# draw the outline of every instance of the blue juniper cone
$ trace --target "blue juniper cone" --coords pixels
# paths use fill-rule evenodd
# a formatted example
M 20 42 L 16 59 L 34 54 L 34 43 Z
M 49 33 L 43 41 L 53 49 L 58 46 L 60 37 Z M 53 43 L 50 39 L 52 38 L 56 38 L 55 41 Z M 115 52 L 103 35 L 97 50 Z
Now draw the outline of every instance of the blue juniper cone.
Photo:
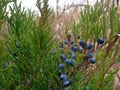
M 73 51 L 76 51 L 74 52 L 78 51 L 78 46 L 76 45 L 73 46 Z
M 64 49 L 64 45 L 62 43 L 59 47 L 60 50 L 63 50 Z
M 59 70 L 58 75 L 60 79 L 61 81 L 62 79 L 62 84 L 66 87 L 70 85 L 71 80 L 72 81 L 71 77 L 72 79 L 72 75 L 75 69 L 79 70 L 81 70 L 76 67 L 81 66 L 79 67 L 83 66 L 81 64 L 84 63 L 83 64 L 85 68 L 88 63 L 89 64 L 95 64 L 96 63 L 96 59 L 94 58 L 94 54 L 95 52 L 93 50 L 94 45 L 91 43 L 86 42 L 83 40 L 81 40 L 81 37 L 78 33 L 77 37 L 76 35 L 77 39 L 73 39 L 73 37 L 71 40 L 72 35 L 71 37 L 70 33 L 67 37 L 66 41 L 65 39 L 61 47 L 60 48 L 61 53 L 60 56 L 61 60 L 62 60 L 60 64 L 59 62 L 58 68 L 59 66 Z M 98 41 L 95 41 L 99 44 L 103 44 L 104 43 L 104 39 L 103 38 L 99 38 Z M 82 56 L 81 58 L 83 62 L 80 63 L 76 60 L 80 59 L 77 57 L 81 56 L 79 54 L 83 55 Z M 89 90 L 89 88 L 90 87 L 86 86 L 86 90 Z M 86 70 L 88 68 L 90 67 L 88 67 L 83 70 Z M 87 63 L 86 65 L 86 61 Z M 78 41 L 75 41 L 76 40 Z
M 60 69 L 64 69 L 64 64 L 62 63 L 60 63 L 59 66 Z
M 21 47 L 20 46 L 18 42 L 15 43 L 17 48 Z
M 81 54 L 83 51 L 83 49 L 81 47 L 79 51 Z
M 69 71 L 66 71 L 65 74 L 68 75 L 69 73 Z
M 74 40 L 71 40 L 70 43 L 73 44 L 74 42 Z
M 63 47 L 58 48 L 61 50 L 63 50 Z
M 64 44 L 68 45 L 66 44 L 68 44 L 68 40 L 64 40 Z
M 95 58 L 90 58 L 90 62 L 91 64 L 95 64 L 96 60 Z
M 65 54 L 61 54 L 61 59 L 64 60 L 66 59 L 66 55 Z
M 77 37 L 77 39 L 80 39 L 80 34 L 78 34 Z
M 14 52 L 11 54 L 15 57 L 17 57 L 17 53 L 15 52 Z
M 7 67 L 9 65 L 6 63 L 4 63 L 4 67 Z
M 64 86 L 67 87 L 68 87 L 70 83 L 67 79 L 65 82 L 64 80 Z
M 60 69 L 58 72 L 58 76 L 59 78 L 62 73 L 62 71 Z
M 86 56 L 89 58 L 92 58 L 93 57 L 93 53 L 89 52 L 88 52 Z
M 66 81 L 67 79 L 67 75 L 65 74 L 61 74 L 60 77 L 61 80 Z
M 72 49 L 68 50 L 68 54 L 72 54 L 72 50 L 70 50 Z
M 71 37 L 70 33 L 69 35 L 68 33 L 68 39 L 72 38 Z
M 89 86 L 87 85 L 86 84 L 85 90 L 89 90 Z
M 82 40 L 81 39 L 79 43 L 82 48 L 85 48 L 86 43 L 85 45 L 85 41 Z
M 66 59 L 65 62 L 67 65 L 71 65 L 72 67 L 73 64 L 71 59 Z
M 97 42 L 99 44 L 103 44 L 104 43 L 104 39 L 101 37 L 100 37 Z
M 93 45 L 89 43 L 89 44 L 86 45 L 86 49 L 91 50 L 93 47 Z
M 72 58 L 75 59 L 76 59 L 76 55 L 77 57 L 76 53 L 72 53 Z

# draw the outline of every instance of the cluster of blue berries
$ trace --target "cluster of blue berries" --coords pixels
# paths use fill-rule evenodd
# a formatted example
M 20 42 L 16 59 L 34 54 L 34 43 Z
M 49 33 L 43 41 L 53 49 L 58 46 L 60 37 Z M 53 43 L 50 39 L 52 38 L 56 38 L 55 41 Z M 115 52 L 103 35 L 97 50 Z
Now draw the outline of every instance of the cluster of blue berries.
M 18 56 L 16 52 L 12 52 L 13 57 L 17 57 Z M 20 46 L 18 42 L 15 43 L 16 48 L 19 48 Z
M 18 56 L 16 52 L 12 52 L 12 56 L 16 59 Z M 9 61 L 5 63 L 4 63 L 3 67 L 5 68 L 6 67 L 12 62 Z M 16 48 L 20 48 L 20 45 L 17 41 L 15 44 Z
M 15 42 L 15 45 L 18 51 L 14 52 L 16 51 L 12 52 L 13 57 L 16 58 L 18 57 L 18 53 L 23 54 L 24 54 L 23 51 L 23 50 L 20 45 L 19 42 Z
M 63 86 L 67 87 L 68 86 L 70 85 L 72 80 L 71 79 L 72 74 L 73 74 L 75 69 L 76 69 L 78 63 L 80 63 L 78 59 L 79 59 L 79 54 L 83 54 L 84 55 L 83 60 L 87 60 L 87 62 L 89 62 L 91 64 L 95 64 L 96 60 L 94 56 L 94 46 L 93 44 L 89 42 L 84 42 L 86 41 L 82 40 L 80 35 L 79 34 L 73 39 L 71 35 L 69 34 L 67 37 L 67 39 L 65 39 L 60 47 L 60 56 L 61 60 L 59 66 L 59 77 L 62 82 Z M 97 42 L 98 45 L 100 45 L 104 43 L 104 39 L 100 37 Z

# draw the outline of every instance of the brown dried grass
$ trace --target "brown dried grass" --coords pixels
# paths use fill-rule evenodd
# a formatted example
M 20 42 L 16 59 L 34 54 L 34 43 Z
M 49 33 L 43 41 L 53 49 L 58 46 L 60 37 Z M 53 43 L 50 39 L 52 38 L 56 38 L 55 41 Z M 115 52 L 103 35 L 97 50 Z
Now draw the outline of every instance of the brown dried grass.
M 63 40 L 64 38 L 64 34 L 66 29 L 68 29 L 68 31 L 71 31 L 71 29 L 73 22 L 77 22 L 75 23 L 79 22 L 79 17 L 80 11 L 79 6 L 83 6 L 81 5 L 72 5 L 74 4 L 71 5 L 66 8 L 65 7 L 61 13 L 60 11 L 58 16 L 54 16 L 56 17 L 54 18 L 52 24 L 51 24 L 53 31 L 54 33 L 55 31 L 55 38 L 60 39 L 58 40 Z

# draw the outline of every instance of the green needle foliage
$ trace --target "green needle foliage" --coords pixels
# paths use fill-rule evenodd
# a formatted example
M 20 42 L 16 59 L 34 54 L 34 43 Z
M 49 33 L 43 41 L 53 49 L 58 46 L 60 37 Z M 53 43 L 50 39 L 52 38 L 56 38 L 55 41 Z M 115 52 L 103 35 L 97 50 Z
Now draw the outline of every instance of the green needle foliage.
M 9 18 L 7 15 L 6 20 L 8 24 L 8 32 L 5 38 L 5 42 L 7 50 L 7 52 L 6 52 L 9 58 L 6 60 L 9 60 L 3 63 L 7 64 L 8 62 L 8 64 L 5 68 L 1 68 L 0 71 L 1 78 L 0 83 L 0 89 L 4 90 L 40 90 L 38 89 L 44 90 L 48 90 L 49 88 L 53 89 L 56 88 L 55 85 L 57 80 L 56 75 L 56 66 L 57 64 L 56 57 L 50 57 L 53 56 L 52 50 L 53 44 L 53 33 L 51 32 L 51 28 L 48 21 L 49 19 L 50 10 L 48 6 L 48 1 L 46 0 L 44 2 L 40 3 L 38 3 L 42 1 L 38 0 L 37 2 L 37 6 L 40 12 L 41 16 L 41 17 L 36 18 L 38 19 L 38 23 L 35 17 L 33 12 L 29 11 L 27 11 L 23 8 L 22 7 L 20 2 L 18 5 L 16 0 L 14 0 L 12 1 L 13 5 L 14 6 L 10 7 L 11 15 Z M 44 4 L 42 7 L 41 4 Z
M 119 69 L 111 70 L 111 67 L 120 60 L 119 51 L 120 45 L 120 38 L 118 34 L 120 33 L 120 15 L 118 7 L 116 7 L 113 3 L 110 7 L 110 2 L 104 2 L 104 0 L 101 0 L 101 2 L 96 2 L 94 6 L 86 5 L 85 8 L 80 11 L 79 23 L 73 23 L 71 36 L 75 41 L 78 46 L 80 40 L 77 40 L 77 34 L 80 34 L 80 39 L 84 40 L 86 44 L 88 42 L 93 43 L 93 49 L 96 61 L 96 63 L 89 67 L 88 63 L 84 62 L 84 53 L 80 54 L 76 53 L 77 57 L 76 58 L 76 65 L 72 71 L 68 64 L 65 70 L 69 69 L 72 72 L 69 74 L 69 77 L 72 82 L 68 87 L 64 87 L 62 82 L 59 77 L 58 72 L 60 68 L 58 66 L 61 61 L 60 57 L 61 51 L 59 50 L 60 42 L 54 38 L 54 34 L 51 29 L 51 10 L 48 4 L 48 0 L 37 0 L 36 5 L 39 11 L 39 16 L 35 15 L 35 13 L 30 10 L 26 10 L 22 7 L 22 3 L 17 4 L 17 0 L 0 0 L 0 31 L 3 24 L 7 23 L 8 30 L 6 32 L 4 39 L 0 39 L 0 90 L 66 90 L 113 90 L 114 82 L 114 76 Z M 99 37 L 103 37 L 105 42 L 98 48 L 96 50 L 97 45 L 97 41 Z M 11 14 L 12 15 L 8 16 L 6 10 L 7 6 L 10 2 L 14 5 L 10 7 Z M 70 49 L 69 46 L 66 46 L 62 53 L 68 54 L 67 49 Z M 68 37 L 68 28 L 67 29 L 66 33 Z
M 0 1 L 0 30 L 1 30 L 3 22 L 4 22 L 6 13 L 7 4 L 10 3 L 10 0 L 4 0 L 4 2 L 1 0 Z
M 113 2 L 111 6 L 110 5 L 109 1 L 104 2 L 104 0 L 99 2 L 98 3 L 97 1 L 93 7 L 89 5 L 85 6 L 85 7 L 82 11 L 81 9 L 80 18 L 80 22 L 76 24 L 75 22 L 73 25 L 73 34 L 81 34 L 81 39 L 84 40 L 86 41 L 84 42 L 90 42 L 96 45 L 96 41 L 97 41 L 99 37 L 103 37 L 105 39 L 105 43 L 102 45 L 100 49 L 95 50 L 95 52 L 94 52 L 97 62 L 93 67 L 97 67 L 92 71 L 89 71 L 89 70 L 86 72 L 86 69 L 84 72 L 78 71 L 78 74 L 74 75 L 73 77 L 77 80 L 73 85 L 71 90 L 109 90 L 113 90 L 114 80 L 114 76 L 119 69 L 120 68 L 118 68 L 113 71 L 110 70 L 112 66 L 113 65 L 118 62 L 119 58 L 120 60 L 119 53 L 119 49 L 117 48 L 120 48 L 119 43 L 120 45 L 120 36 L 117 35 L 120 33 L 120 19 L 119 17 L 120 15 L 118 7 L 115 6 Z M 90 88 L 88 89 L 86 87 L 86 86 Z M 87 75 L 86 77 L 85 72 Z M 95 49 L 95 47 L 93 48 Z M 88 72 L 88 75 L 87 73 Z

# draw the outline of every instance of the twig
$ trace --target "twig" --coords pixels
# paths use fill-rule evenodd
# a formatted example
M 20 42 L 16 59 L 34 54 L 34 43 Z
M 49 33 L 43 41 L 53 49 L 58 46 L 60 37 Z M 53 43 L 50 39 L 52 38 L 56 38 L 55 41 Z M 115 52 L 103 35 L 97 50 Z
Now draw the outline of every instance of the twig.
M 120 82 L 120 77 L 118 73 L 116 73 L 117 78 L 118 76 L 118 78 Z
M 114 38 L 114 40 L 109 42 L 108 41 L 108 45 L 106 49 L 106 53 L 105 58 L 109 55 L 109 52 L 114 45 L 115 47 L 116 42 L 118 41 L 120 36 L 119 37 L 119 32 Z
M 100 90 L 103 85 L 104 77 L 105 75 L 115 62 L 113 59 L 113 62 L 107 67 L 103 73 L 101 81 L 99 85 L 99 88 Z
M 69 10 L 69 9 L 74 7 L 78 7 L 82 6 L 82 7 L 87 5 L 83 4 L 78 4 L 74 5 L 76 4 L 71 4 L 69 7 L 68 5 L 66 9 L 65 6 L 62 12 L 55 20 L 58 20 L 65 12 L 65 11 Z

